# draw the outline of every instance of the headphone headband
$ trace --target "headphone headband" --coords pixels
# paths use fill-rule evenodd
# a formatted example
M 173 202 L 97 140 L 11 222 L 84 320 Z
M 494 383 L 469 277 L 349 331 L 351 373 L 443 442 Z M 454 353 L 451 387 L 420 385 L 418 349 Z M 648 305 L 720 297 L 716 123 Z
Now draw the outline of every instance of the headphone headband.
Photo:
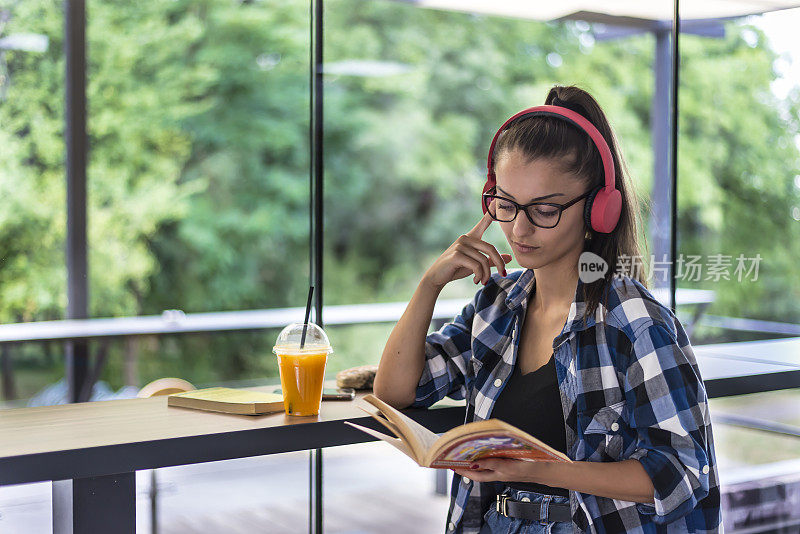
M 615 169 L 612 155 L 606 141 L 594 125 L 587 119 L 575 111 L 561 106 L 547 105 L 541 105 L 522 110 L 511 117 L 502 125 L 495 135 L 490 146 L 487 164 L 487 182 L 483 190 L 484 194 L 496 185 L 496 176 L 493 169 L 493 156 L 496 143 L 499 136 L 509 123 L 522 116 L 553 116 L 571 123 L 583 131 L 587 133 L 597 148 L 603 164 L 605 180 L 605 188 L 609 190 L 615 189 Z

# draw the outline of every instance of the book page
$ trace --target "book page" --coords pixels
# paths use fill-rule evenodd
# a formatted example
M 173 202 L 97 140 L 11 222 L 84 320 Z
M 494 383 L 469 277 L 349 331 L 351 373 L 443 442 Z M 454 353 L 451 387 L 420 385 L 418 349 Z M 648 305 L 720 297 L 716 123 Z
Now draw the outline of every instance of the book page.
M 359 404 L 358 408 L 367 413 L 371 417 L 393 432 L 398 438 L 407 440 L 399 427 L 387 419 L 383 415 L 379 410 L 371 405 L 368 405 L 370 409 L 364 407 Z
M 347 421 L 343 422 L 390 444 L 419 464 L 419 461 L 414 456 L 413 452 L 399 439 L 360 425 Z
M 467 435 L 448 443 L 446 447 L 437 452 L 433 451 L 435 458 L 428 459 L 431 467 L 467 467 L 474 461 L 482 458 L 497 457 L 534 461 L 564 461 L 563 459 L 513 434 L 496 432 L 491 434 Z
M 433 446 L 439 438 L 439 436 L 378 398 L 371 394 L 367 394 L 362 399 L 376 407 L 391 421 L 399 427 L 403 429 L 403 434 L 409 442 L 411 448 L 420 459 L 425 458 L 428 452 Z
M 481 438 L 495 438 L 502 439 L 511 437 L 515 438 L 519 445 L 531 450 L 537 450 L 557 461 L 571 461 L 567 455 L 553 448 L 522 430 L 499 419 L 494 418 L 486 420 L 472 422 L 452 429 L 443 434 L 434 450 L 428 452 L 428 459 L 439 458 L 443 449 L 450 448 L 452 443 L 463 442 L 465 438 L 476 439 Z

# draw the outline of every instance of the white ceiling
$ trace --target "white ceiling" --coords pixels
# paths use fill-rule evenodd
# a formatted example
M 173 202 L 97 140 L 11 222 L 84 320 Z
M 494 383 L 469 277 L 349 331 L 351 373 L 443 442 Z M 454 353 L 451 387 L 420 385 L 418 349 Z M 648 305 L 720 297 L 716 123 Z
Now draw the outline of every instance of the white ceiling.
M 551 20 L 569 16 L 579 12 L 599 13 L 616 17 L 629 17 L 648 20 L 671 20 L 674 8 L 672 0 L 607 0 L 603 1 L 579 0 L 491 0 L 410 0 L 413 4 L 430 8 L 540 20 Z M 719 18 L 749 15 L 791 8 L 800 7 L 800 1 L 760 0 L 680 0 L 680 20 Z

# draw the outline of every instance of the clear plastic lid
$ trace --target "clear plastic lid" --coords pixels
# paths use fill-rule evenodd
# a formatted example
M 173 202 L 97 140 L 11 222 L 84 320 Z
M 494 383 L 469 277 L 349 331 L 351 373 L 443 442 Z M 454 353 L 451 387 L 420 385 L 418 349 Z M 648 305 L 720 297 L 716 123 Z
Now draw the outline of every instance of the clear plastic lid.
M 324 331 L 317 325 L 313 323 L 306 323 L 306 329 L 305 342 L 302 349 L 300 347 L 304 324 L 302 323 L 292 323 L 283 329 L 279 335 L 272 352 L 288 355 L 317 354 L 321 352 L 325 352 L 329 354 L 333 352 L 328 338 Z

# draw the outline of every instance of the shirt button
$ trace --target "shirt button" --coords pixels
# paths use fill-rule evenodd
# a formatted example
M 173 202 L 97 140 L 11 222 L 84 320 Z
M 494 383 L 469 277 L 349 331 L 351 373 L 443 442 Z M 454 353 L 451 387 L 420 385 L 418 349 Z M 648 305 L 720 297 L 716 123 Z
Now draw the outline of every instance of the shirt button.
M 466 477 L 462 477 L 462 480 L 464 484 L 468 484 L 470 483 L 470 479 Z
M 710 470 L 710 469 L 708 465 L 704 465 L 702 469 L 702 471 L 704 474 L 708 474 Z
M 613 422 L 611 426 L 611 430 L 615 432 L 619 430 L 619 426 L 617 422 Z
M 494 382 L 494 386 L 499 388 L 502 384 L 502 380 L 498 378 Z
M 527 497 L 523 497 L 522 499 L 521 497 L 521 502 L 530 502 L 530 499 Z
M 455 526 L 453 522 L 450 522 L 448 527 L 451 531 L 455 530 Z

